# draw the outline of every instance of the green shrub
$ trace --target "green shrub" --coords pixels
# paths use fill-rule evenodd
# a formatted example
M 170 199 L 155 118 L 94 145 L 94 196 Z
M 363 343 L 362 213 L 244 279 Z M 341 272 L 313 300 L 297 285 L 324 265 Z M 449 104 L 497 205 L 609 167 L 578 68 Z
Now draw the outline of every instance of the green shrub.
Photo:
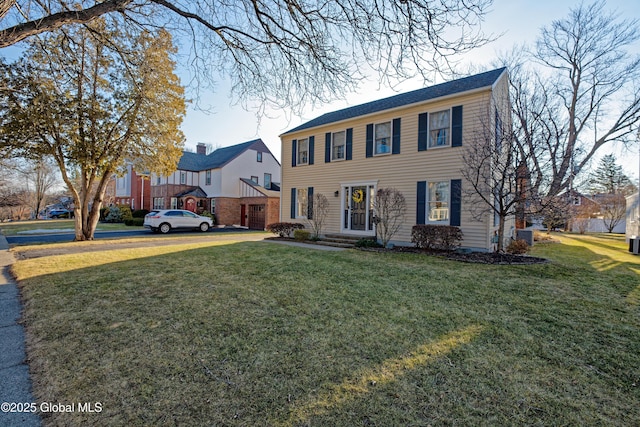
M 113 206 L 108 208 L 108 212 L 104 220 L 109 223 L 119 223 L 123 221 L 122 214 L 119 207 L 115 206 Z
M 529 247 L 528 243 L 524 240 L 523 239 L 520 239 L 516 240 L 512 240 L 509 244 L 506 249 L 506 252 L 512 254 L 525 254 L 529 251 Z
M 305 230 L 300 229 L 296 229 L 293 233 L 294 239 L 297 241 L 303 241 L 308 240 L 310 236 L 310 232 Z
M 203 212 L 198 215 L 209 218 L 211 218 L 213 222 L 213 225 L 216 225 L 216 220 L 215 215 L 207 211 L 203 211 Z
M 135 217 L 137 218 L 127 219 L 123 221 L 126 226 L 143 226 L 144 224 L 144 218 L 139 218 Z
M 295 223 L 278 222 L 278 223 L 269 224 L 267 227 L 267 230 L 275 234 L 277 234 L 281 237 L 291 237 L 291 233 L 295 230 L 305 229 L 303 224 Z
M 362 248 L 379 248 L 384 247 L 379 243 L 375 240 L 368 238 L 361 238 L 355 243 L 355 247 Z
M 122 221 L 129 219 L 133 219 L 131 208 L 129 205 L 119 205 L 118 207 L 120 211 L 121 215 Z
M 135 218 L 144 218 L 149 212 L 149 210 L 145 209 L 140 209 L 132 212 L 132 217 Z
M 448 250 L 453 250 L 460 246 L 463 234 L 459 228 L 454 226 L 434 225 L 415 225 L 412 229 L 412 241 L 418 248 Z
M 105 221 L 110 211 L 110 208 L 108 207 L 102 207 L 100 210 L 100 221 Z

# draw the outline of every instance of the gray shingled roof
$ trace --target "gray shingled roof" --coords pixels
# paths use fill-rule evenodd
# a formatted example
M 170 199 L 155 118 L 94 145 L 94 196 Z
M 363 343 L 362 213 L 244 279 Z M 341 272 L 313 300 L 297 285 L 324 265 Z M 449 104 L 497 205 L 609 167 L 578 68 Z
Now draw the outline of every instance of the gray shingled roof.
M 256 149 L 257 151 L 270 152 L 268 148 L 261 139 L 256 139 L 235 145 L 218 149 L 208 155 L 199 154 L 190 152 L 184 152 L 178 164 L 178 170 L 194 171 L 198 171 L 221 168 L 226 164 L 248 149 Z
M 465 92 L 490 86 L 494 84 L 506 69 L 504 67 L 498 69 L 428 87 L 355 106 L 328 113 L 311 120 L 282 134 L 282 135 L 327 124 L 387 110 L 403 106 L 431 100 L 442 97 Z

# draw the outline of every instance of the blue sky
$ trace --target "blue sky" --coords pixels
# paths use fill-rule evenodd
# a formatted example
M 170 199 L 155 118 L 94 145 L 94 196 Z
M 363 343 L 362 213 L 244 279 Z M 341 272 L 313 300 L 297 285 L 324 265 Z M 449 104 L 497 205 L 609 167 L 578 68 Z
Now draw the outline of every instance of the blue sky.
M 214 106 L 213 113 L 207 114 L 191 108 L 188 112 L 182 127 L 186 137 L 186 147 L 193 149 L 198 142 L 210 143 L 214 146 L 224 147 L 253 139 L 257 137 L 261 137 L 276 157 L 280 159 L 280 140 L 278 135 L 289 129 L 326 112 L 393 95 L 397 92 L 387 87 L 379 87 L 378 82 L 374 79 L 355 93 L 349 94 L 346 100 L 332 102 L 314 110 L 310 108 L 305 109 L 301 116 L 292 115 L 288 110 L 271 110 L 259 120 L 254 112 L 230 103 L 230 92 L 228 82 L 219 80 L 215 92 L 206 92 L 201 94 L 201 103 Z M 577 1 L 549 0 L 528 1 L 522 0 L 495 0 L 490 12 L 486 17 L 482 27 L 486 33 L 503 34 L 496 42 L 474 51 L 460 58 L 462 64 L 487 65 L 496 58 L 497 52 L 506 51 L 516 44 L 534 43 L 541 27 L 550 24 L 552 20 L 566 17 L 571 6 L 579 4 Z M 635 1 L 625 0 L 609 0 L 606 8 L 616 10 L 625 18 L 640 19 L 640 9 Z M 631 153 L 617 149 L 612 150 L 629 175 L 638 176 L 638 150 Z M 396 90 L 405 91 L 416 89 L 423 86 L 421 79 L 402 83 Z M 640 46 L 636 46 L 636 51 L 640 53 Z

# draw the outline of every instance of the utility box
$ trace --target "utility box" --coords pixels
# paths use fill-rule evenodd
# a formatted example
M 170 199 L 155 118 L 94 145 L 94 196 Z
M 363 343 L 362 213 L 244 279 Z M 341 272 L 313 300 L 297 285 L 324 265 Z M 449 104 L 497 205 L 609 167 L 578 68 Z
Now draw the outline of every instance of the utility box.
M 519 240 L 525 240 L 529 246 L 533 246 L 534 244 L 534 235 L 533 230 L 529 229 L 519 229 L 517 230 L 516 231 L 516 239 Z
M 639 255 L 640 253 L 640 236 L 631 236 L 629 240 L 629 250 L 632 254 Z

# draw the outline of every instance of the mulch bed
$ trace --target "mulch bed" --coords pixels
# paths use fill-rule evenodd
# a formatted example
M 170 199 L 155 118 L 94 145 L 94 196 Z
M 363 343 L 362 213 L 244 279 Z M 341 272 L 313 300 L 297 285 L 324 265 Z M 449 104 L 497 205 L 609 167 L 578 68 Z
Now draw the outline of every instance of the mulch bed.
M 381 252 L 391 252 L 414 253 L 437 256 L 452 260 L 470 263 L 492 264 L 501 265 L 524 265 L 549 263 L 548 259 L 524 255 L 520 255 L 504 253 L 486 252 L 470 252 L 444 251 L 424 249 L 412 247 L 403 247 L 397 246 L 391 249 L 379 248 L 358 248 L 362 250 Z

